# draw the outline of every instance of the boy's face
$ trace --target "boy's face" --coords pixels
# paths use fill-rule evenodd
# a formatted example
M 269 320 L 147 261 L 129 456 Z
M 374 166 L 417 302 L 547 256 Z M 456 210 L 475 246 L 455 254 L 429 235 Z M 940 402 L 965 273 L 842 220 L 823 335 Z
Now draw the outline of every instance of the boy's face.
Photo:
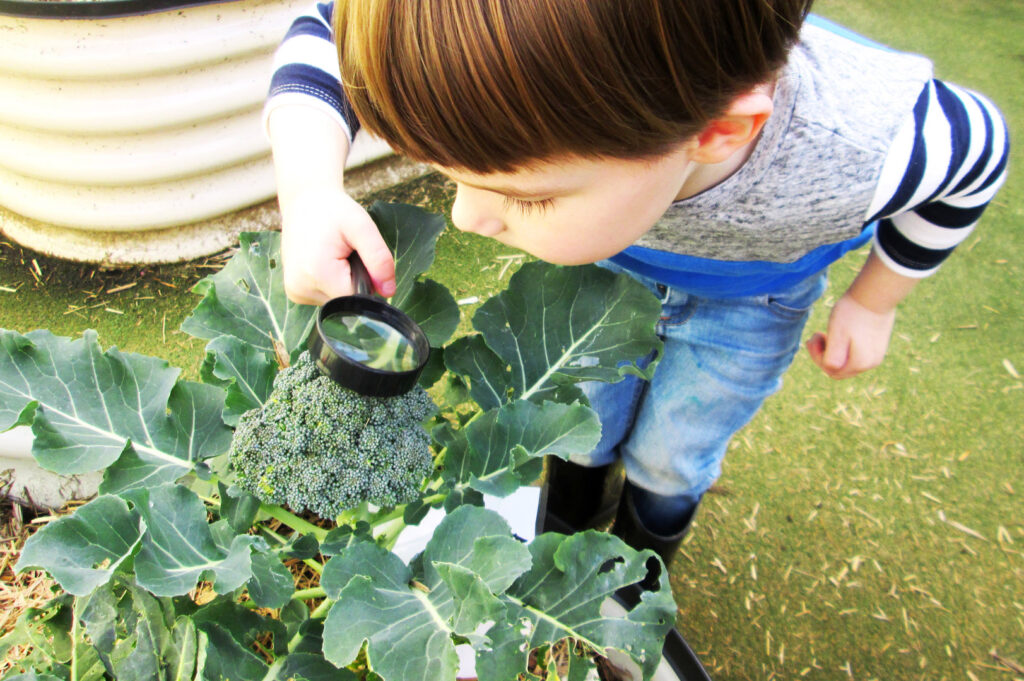
M 630 245 L 651 227 L 675 199 L 683 194 L 683 186 L 693 166 L 690 157 L 692 145 L 682 145 L 670 153 L 651 161 L 570 158 L 509 173 L 478 174 L 458 169 L 438 168 L 457 183 L 457 194 L 452 210 L 452 221 L 458 229 L 490 237 L 552 263 L 570 265 L 591 263 L 612 256 Z

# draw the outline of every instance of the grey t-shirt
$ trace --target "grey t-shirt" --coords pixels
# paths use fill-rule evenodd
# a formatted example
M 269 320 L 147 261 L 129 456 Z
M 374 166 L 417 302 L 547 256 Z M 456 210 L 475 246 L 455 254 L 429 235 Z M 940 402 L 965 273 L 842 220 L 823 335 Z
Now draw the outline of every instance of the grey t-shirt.
M 696 196 L 674 203 L 652 229 L 637 240 L 637 246 L 717 260 L 792 262 L 817 247 L 854 238 L 862 231 L 890 144 L 934 72 L 930 61 L 922 57 L 863 45 L 807 23 L 777 83 L 773 97 L 774 109 L 748 162 L 726 180 Z

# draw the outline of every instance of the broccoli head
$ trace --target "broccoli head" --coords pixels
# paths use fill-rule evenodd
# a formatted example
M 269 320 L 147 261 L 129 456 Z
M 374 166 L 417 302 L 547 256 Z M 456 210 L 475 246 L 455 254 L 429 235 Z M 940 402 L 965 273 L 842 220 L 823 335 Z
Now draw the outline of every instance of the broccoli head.
M 278 373 L 271 394 L 263 406 L 245 413 L 237 425 L 229 454 L 239 485 L 266 503 L 286 504 L 296 513 L 308 509 L 327 519 L 366 501 L 383 507 L 412 502 L 418 495 L 420 485 L 433 468 L 430 440 L 422 422 L 437 410 L 429 395 L 419 386 L 405 395 L 383 398 L 364 396 L 344 388 L 322 374 L 305 351 L 294 364 Z

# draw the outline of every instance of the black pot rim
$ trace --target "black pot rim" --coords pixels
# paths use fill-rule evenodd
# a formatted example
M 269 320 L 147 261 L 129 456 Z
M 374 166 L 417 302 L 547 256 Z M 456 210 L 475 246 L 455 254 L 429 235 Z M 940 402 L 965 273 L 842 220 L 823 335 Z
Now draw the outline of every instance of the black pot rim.
M 156 13 L 209 4 L 224 4 L 238 0 L 66 0 L 47 1 L 41 0 L 0 0 L 0 15 L 47 19 L 102 19 Z

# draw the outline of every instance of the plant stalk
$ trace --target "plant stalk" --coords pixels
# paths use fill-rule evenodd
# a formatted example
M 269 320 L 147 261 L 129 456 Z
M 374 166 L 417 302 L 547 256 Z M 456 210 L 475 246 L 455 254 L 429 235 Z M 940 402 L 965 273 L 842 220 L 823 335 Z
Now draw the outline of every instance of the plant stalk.
M 279 506 L 263 503 L 261 503 L 259 510 L 272 518 L 281 522 L 302 535 L 311 534 L 320 542 L 324 541 L 327 535 L 327 530 L 319 527 L 301 518 Z
M 407 526 L 402 517 L 392 519 L 386 523 L 375 526 L 373 530 L 377 530 L 374 534 L 375 538 L 380 542 L 382 546 L 390 551 L 393 549 L 401 532 Z
M 78 598 L 72 598 L 71 607 L 72 614 L 71 631 L 71 649 L 70 672 L 70 681 L 78 681 L 78 674 L 77 663 L 78 659 L 77 650 L 77 641 L 78 619 L 76 609 Z
M 273 530 L 264 525 L 260 525 L 260 531 L 266 534 L 276 541 L 280 543 L 283 547 L 287 545 L 287 539 L 282 536 Z M 307 559 L 303 559 L 303 563 L 309 567 L 320 576 L 323 573 L 324 565 L 316 560 L 309 558 Z
M 315 609 L 314 609 L 310 615 L 310 619 L 320 619 L 326 617 L 328 611 L 334 603 L 334 601 L 326 597 L 323 602 Z
M 309 600 L 317 598 L 326 598 L 326 593 L 322 587 L 312 587 L 311 588 L 303 589 L 295 591 L 292 596 L 292 600 Z

